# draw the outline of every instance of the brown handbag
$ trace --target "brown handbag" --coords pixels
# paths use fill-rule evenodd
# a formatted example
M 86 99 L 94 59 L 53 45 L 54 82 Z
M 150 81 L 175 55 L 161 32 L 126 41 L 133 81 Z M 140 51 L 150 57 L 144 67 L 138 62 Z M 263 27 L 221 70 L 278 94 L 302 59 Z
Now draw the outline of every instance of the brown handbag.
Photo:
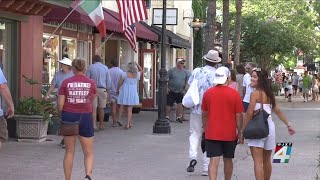
M 81 119 L 82 115 L 82 113 L 79 120 L 79 121 L 72 122 L 62 121 L 61 122 L 60 131 L 60 135 L 65 136 L 78 136 L 79 134 L 79 123 Z

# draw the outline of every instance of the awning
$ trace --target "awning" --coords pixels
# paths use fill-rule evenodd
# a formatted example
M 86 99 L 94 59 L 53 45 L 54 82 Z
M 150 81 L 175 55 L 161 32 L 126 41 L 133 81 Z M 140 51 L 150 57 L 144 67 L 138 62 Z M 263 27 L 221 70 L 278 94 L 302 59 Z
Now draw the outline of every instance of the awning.
M 11 12 L 25 15 L 29 15 L 44 16 L 49 13 L 49 12 L 52 8 L 52 5 L 45 2 L 42 2 L 38 0 L 8 0 L 4 1 L 0 1 L 0 11 Z
M 43 22 L 47 23 L 48 22 L 62 22 L 65 17 L 69 14 L 72 9 L 73 8 L 69 8 L 58 7 L 54 8 L 43 18 Z M 85 24 L 89 25 L 94 26 L 94 25 L 91 19 L 86 15 L 75 11 L 67 18 L 66 22 L 68 22 L 76 24 Z
M 157 34 L 153 32 L 140 23 L 136 23 L 136 30 L 137 34 L 136 35 L 138 39 L 138 40 L 147 41 L 159 42 L 158 39 L 159 39 Z M 117 20 L 118 23 L 113 25 L 114 26 L 121 32 L 120 29 L 121 28 L 119 14 L 116 12 L 109 9 L 104 8 L 105 16 L 106 19 L 110 16 L 116 20 Z M 107 30 L 109 26 L 107 23 Z
M 166 36 L 169 38 L 166 41 L 166 43 L 170 45 L 171 47 L 178 48 L 182 48 L 187 49 L 191 48 L 191 43 L 188 41 L 182 38 L 171 31 L 170 30 L 166 30 Z M 154 25 L 150 26 L 147 24 L 143 22 L 141 22 L 141 24 L 148 28 L 158 35 L 159 38 L 158 41 L 161 42 L 162 32 L 162 28 L 159 27 Z
M 119 19 L 119 14 L 116 12 L 109 9 L 104 8 L 104 16 L 107 30 L 115 32 L 122 33 L 121 27 Z M 57 8 L 53 8 L 51 12 L 46 16 L 45 16 L 43 21 L 46 22 L 62 22 L 63 20 L 68 14 L 72 9 L 73 8 L 67 8 L 59 7 Z M 159 42 L 158 39 L 158 35 L 139 23 L 136 23 L 136 28 L 138 40 L 147 41 Z M 92 21 L 88 15 L 75 11 L 67 18 L 66 22 L 68 22 L 76 24 L 86 24 L 91 26 L 95 26 L 94 25 Z

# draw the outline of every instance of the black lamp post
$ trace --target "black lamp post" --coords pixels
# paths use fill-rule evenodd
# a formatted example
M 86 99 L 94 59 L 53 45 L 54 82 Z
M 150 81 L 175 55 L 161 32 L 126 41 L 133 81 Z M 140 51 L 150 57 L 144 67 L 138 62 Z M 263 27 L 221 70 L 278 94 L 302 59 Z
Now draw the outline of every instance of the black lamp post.
M 171 131 L 170 122 L 166 119 L 165 115 L 167 91 L 167 80 L 166 59 L 166 41 L 165 43 L 166 37 L 166 5 L 167 1 L 163 0 L 163 8 L 162 23 L 162 27 L 161 48 L 161 68 L 159 71 L 160 76 L 159 83 L 158 107 L 158 118 L 154 124 L 153 129 L 153 133 L 160 134 L 169 134 Z

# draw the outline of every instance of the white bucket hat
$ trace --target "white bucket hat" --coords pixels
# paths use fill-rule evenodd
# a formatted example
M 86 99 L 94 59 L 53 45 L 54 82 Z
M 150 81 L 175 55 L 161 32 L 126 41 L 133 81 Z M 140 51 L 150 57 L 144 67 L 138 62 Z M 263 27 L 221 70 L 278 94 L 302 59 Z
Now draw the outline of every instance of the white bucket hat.
M 64 57 L 63 59 L 59 61 L 59 63 L 70 66 L 72 66 L 72 61 L 68 58 Z
M 210 50 L 204 57 L 203 55 L 203 59 L 204 59 L 208 61 L 216 63 L 221 62 L 221 57 L 220 59 L 218 51 L 214 50 Z
M 217 84 L 223 84 L 228 80 L 226 79 L 230 76 L 230 72 L 229 69 L 223 66 L 221 67 L 220 67 L 216 70 L 214 80 L 214 82 L 212 83 Z

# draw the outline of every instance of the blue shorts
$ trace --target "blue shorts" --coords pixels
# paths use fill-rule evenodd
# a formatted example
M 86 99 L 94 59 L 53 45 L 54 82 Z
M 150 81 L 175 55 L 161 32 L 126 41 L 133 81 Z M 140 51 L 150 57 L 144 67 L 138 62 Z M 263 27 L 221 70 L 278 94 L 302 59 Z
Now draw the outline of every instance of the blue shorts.
M 243 101 L 244 110 L 246 113 L 249 105 L 249 103 L 245 102 L 244 102 Z
M 83 137 L 93 137 L 94 135 L 93 121 L 92 117 L 92 113 L 77 113 L 62 111 L 61 116 L 62 121 L 67 122 L 74 122 L 79 121 L 79 135 Z

